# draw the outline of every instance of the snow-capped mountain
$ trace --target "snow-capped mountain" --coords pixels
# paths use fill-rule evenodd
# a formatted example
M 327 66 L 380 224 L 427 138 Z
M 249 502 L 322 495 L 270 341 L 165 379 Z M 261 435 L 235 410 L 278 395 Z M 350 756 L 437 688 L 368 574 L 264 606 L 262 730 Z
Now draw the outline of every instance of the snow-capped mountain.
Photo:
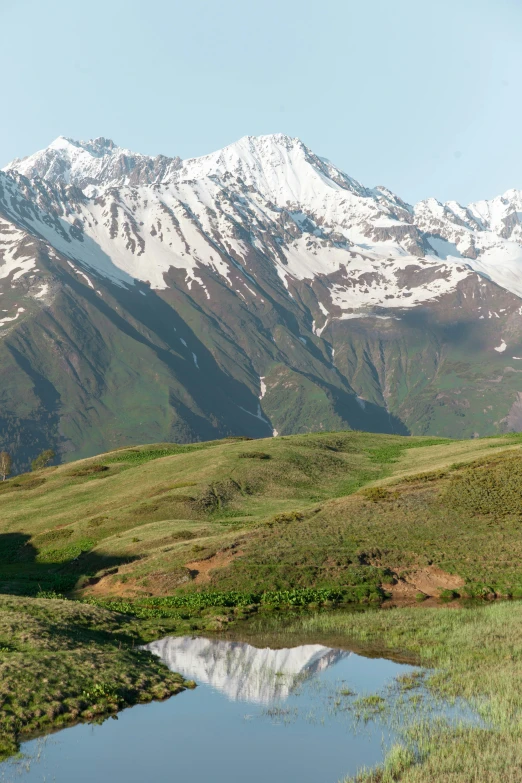
M 124 185 L 137 186 L 161 181 L 171 176 L 172 172 L 181 165 L 181 159 L 162 156 L 151 157 L 134 153 L 116 146 L 113 141 L 101 137 L 87 142 L 79 142 L 60 136 L 45 149 L 25 158 L 15 160 L 4 169 L 8 171 L 16 171 L 28 178 L 38 177 L 53 183 L 72 184 L 82 188 L 110 185 Z
M 384 187 L 366 188 L 297 140 L 277 134 L 245 138 L 211 155 L 187 160 L 137 155 L 103 138 L 83 143 L 60 137 L 46 149 L 9 165 L 0 175 L 0 363 L 22 375 L 23 403 L 4 390 L 4 432 L 31 431 L 71 457 L 127 442 L 215 437 L 230 433 L 258 436 L 330 427 L 472 435 L 522 426 L 522 392 L 517 381 L 522 350 L 522 192 L 513 190 L 496 199 L 463 206 L 428 199 L 412 207 Z
M 291 648 L 274 649 L 268 648 L 257 648 L 245 643 L 192 637 L 167 637 L 144 646 L 160 659 L 173 671 L 179 672 L 187 679 L 193 679 L 200 683 L 209 684 L 226 695 L 230 700 L 261 704 L 266 704 L 287 698 L 297 683 L 351 655 L 349 652 L 318 645 L 307 645 Z
M 162 185 L 155 197 L 148 193 L 162 207 L 178 201 L 194 210 L 195 217 L 200 219 L 222 199 L 233 194 L 242 197 L 258 219 L 268 216 L 271 221 L 282 215 L 295 224 L 289 229 L 298 235 L 285 254 L 289 274 L 300 279 L 334 271 L 343 265 L 344 253 L 329 252 L 329 243 L 337 250 L 346 250 L 388 258 L 414 256 L 465 264 L 517 294 L 522 295 L 522 191 L 512 190 L 490 201 L 483 201 L 464 207 L 454 202 L 442 204 L 431 198 L 412 207 L 384 187 L 366 188 L 323 158 L 318 157 L 299 140 L 280 134 L 258 137 L 247 137 L 213 154 L 185 161 L 160 155 L 154 158 L 130 152 L 101 137 L 85 143 L 59 137 L 46 149 L 24 159 L 14 161 L 4 170 L 20 173 L 29 178 L 39 177 L 53 184 L 75 185 L 92 195 L 100 194 L 100 189 Z M 153 218 L 149 212 L 139 213 L 139 203 L 130 207 L 135 217 Z M 207 221 L 206 229 L 221 229 L 218 224 Z M 328 246 L 315 253 L 318 239 Z M 200 261 L 207 264 L 210 250 Z M 147 241 L 147 228 L 139 234 Z M 230 207 L 238 209 L 241 204 L 233 202 Z

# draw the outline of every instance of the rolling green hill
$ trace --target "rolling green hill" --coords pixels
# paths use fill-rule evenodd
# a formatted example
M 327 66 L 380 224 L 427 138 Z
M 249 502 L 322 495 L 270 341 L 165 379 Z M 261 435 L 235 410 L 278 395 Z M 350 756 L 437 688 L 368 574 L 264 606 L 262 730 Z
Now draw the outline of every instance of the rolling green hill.
M 7 593 L 33 595 L 50 590 L 83 597 L 152 599 L 180 592 L 234 591 L 256 595 L 269 591 L 314 590 L 340 591 L 347 600 L 381 600 L 388 591 L 398 600 L 454 594 L 522 595 L 520 515 L 522 504 L 522 437 L 517 435 L 462 441 L 348 432 L 335 432 L 260 440 L 230 439 L 189 445 L 161 444 L 126 449 L 20 476 L 0 484 L 0 590 Z

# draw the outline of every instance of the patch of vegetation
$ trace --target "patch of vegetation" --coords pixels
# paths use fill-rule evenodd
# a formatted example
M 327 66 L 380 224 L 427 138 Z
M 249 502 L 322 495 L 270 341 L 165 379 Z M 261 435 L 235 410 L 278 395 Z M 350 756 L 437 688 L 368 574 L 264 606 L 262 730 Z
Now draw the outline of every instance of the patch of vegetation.
M 20 739 L 80 721 L 94 721 L 116 712 L 124 706 L 168 697 L 187 686 L 182 677 L 169 671 L 157 658 L 138 648 L 140 637 L 136 626 L 125 617 L 98 607 L 68 601 L 42 598 L 34 599 L 0 596 L 0 645 L 7 654 L 0 655 L 0 758 L 4 758 L 17 750 Z
M 227 479 L 222 481 L 213 482 L 207 486 L 195 502 L 197 508 L 207 513 L 210 513 L 222 510 L 226 506 L 236 497 L 243 494 L 251 494 L 251 489 L 248 485 L 242 486 L 237 480 L 231 479 Z
M 373 719 L 376 715 L 384 712 L 388 706 L 385 698 L 378 694 L 370 694 L 370 695 L 360 697 L 354 701 L 353 706 L 359 719 L 361 719 L 365 722 Z
M 390 464 L 398 461 L 404 450 L 413 448 L 426 447 L 441 445 L 451 445 L 452 441 L 446 438 L 425 438 L 421 440 L 404 438 L 401 442 L 389 443 L 373 448 L 368 449 L 368 454 L 371 461 L 380 464 Z
M 483 461 L 477 465 L 469 466 L 454 475 L 445 492 L 445 499 L 448 504 L 462 511 L 475 514 L 491 515 L 499 520 L 509 516 L 514 516 L 522 519 L 522 459 L 518 456 L 507 457 Z
M 364 595 L 359 588 L 331 589 L 298 588 L 287 590 L 262 591 L 257 593 L 231 590 L 222 592 L 213 590 L 185 592 L 166 597 L 151 597 L 131 600 L 125 599 L 88 599 L 88 603 L 142 619 L 157 619 L 179 616 L 177 610 L 186 609 L 196 613 L 204 609 L 221 609 L 243 607 L 248 607 L 252 610 L 262 608 L 290 608 L 310 606 L 331 606 L 354 602 L 359 603 L 364 598 L 378 602 L 382 596 L 377 589 L 374 594 L 369 591 Z
M 272 456 L 265 452 L 242 452 L 238 454 L 238 458 L 247 459 L 252 459 L 267 460 L 272 458 Z
M 271 526 L 275 524 L 282 524 L 294 522 L 301 522 L 304 518 L 304 513 L 297 511 L 291 511 L 278 514 L 274 515 L 268 523 Z
M 135 466 L 139 466 L 151 461 L 170 456 L 185 454 L 190 454 L 194 452 L 214 447 L 223 443 L 223 441 L 211 441 L 206 442 L 187 444 L 166 444 L 162 447 L 152 446 L 154 447 L 128 448 L 111 453 L 105 461 L 107 464 L 116 463 L 129 463 Z
M 10 480 L 0 482 L 0 494 L 6 494 L 12 491 L 29 490 L 35 489 L 45 484 L 46 479 L 42 477 L 32 477 L 29 473 Z
M 465 699 L 484 722 L 473 725 L 449 725 L 442 721 L 413 723 L 403 733 L 400 744 L 392 748 L 382 767 L 364 772 L 344 783 L 382 783 L 387 780 L 405 783 L 427 783 L 450 780 L 454 783 L 485 781 L 489 783 L 518 783 L 522 766 L 522 690 L 519 686 L 522 675 L 522 603 L 506 602 L 479 607 L 437 611 L 422 608 L 360 613 L 335 612 L 301 616 L 292 620 L 285 629 L 285 644 L 291 647 L 293 638 L 327 638 L 332 634 L 354 643 L 384 645 L 389 654 L 399 651 L 412 653 L 429 671 L 423 678 L 423 684 L 434 695 L 452 703 L 457 699 Z M 418 677 L 409 675 L 397 682 L 401 691 L 414 689 L 419 686 Z M 406 763 L 396 764 L 398 758 Z
M 70 471 L 68 471 L 67 475 L 73 477 L 80 477 L 89 476 L 106 473 L 109 469 L 108 465 L 98 464 L 92 464 L 80 467 Z
M 33 471 L 41 470 L 47 466 L 56 456 L 55 452 L 51 449 L 47 449 L 39 454 L 31 463 L 31 467 Z
M 64 563 L 76 559 L 83 553 L 88 552 L 92 549 L 94 542 L 92 539 L 82 538 L 62 548 L 51 547 L 40 550 L 36 558 L 36 562 L 41 563 Z
M 393 500 L 397 496 L 384 487 L 369 487 L 369 488 L 362 490 L 361 494 L 366 498 L 373 502 Z

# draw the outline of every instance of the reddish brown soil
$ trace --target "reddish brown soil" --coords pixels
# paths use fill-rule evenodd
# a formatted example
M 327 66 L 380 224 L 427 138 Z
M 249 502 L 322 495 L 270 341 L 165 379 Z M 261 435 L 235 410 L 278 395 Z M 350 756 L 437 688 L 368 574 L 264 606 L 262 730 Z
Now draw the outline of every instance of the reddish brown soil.
M 186 567 L 196 574 L 193 581 L 196 584 L 208 584 L 211 579 L 211 572 L 215 569 L 222 568 L 228 566 L 239 553 L 239 549 L 231 548 L 226 550 L 218 552 L 214 555 L 206 559 L 198 561 L 194 561 L 186 564 Z
M 423 605 L 430 605 L 435 603 L 434 599 L 438 599 L 442 590 L 457 590 L 465 585 L 465 581 L 459 576 L 445 572 L 437 566 L 431 565 L 404 573 L 391 584 L 384 584 L 383 588 L 392 594 L 392 603 L 399 605 L 409 605 L 417 602 L 416 597 L 418 593 L 422 593 L 429 598 Z

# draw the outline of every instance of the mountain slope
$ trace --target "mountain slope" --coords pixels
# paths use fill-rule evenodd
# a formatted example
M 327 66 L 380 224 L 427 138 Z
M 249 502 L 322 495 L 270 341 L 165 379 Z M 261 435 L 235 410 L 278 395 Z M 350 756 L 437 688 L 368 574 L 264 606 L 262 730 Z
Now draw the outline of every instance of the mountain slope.
M 522 424 L 522 402 L 518 363 L 522 354 L 521 248 L 518 218 L 520 194 L 514 190 L 502 200 L 463 207 L 428 201 L 412 207 L 384 188 L 367 189 L 294 139 L 280 135 L 247 138 L 212 155 L 186 161 L 133 154 L 102 138 L 86 143 L 59 138 L 48 149 L 10 165 L 0 176 L 0 370 L 2 378 L 1 438 L 23 468 L 44 444 L 52 446 L 65 458 L 85 456 L 116 445 L 156 439 L 186 441 L 237 434 L 255 437 L 321 429 L 351 428 L 402 433 L 413 432 L 466 437 L 518 429 Z

